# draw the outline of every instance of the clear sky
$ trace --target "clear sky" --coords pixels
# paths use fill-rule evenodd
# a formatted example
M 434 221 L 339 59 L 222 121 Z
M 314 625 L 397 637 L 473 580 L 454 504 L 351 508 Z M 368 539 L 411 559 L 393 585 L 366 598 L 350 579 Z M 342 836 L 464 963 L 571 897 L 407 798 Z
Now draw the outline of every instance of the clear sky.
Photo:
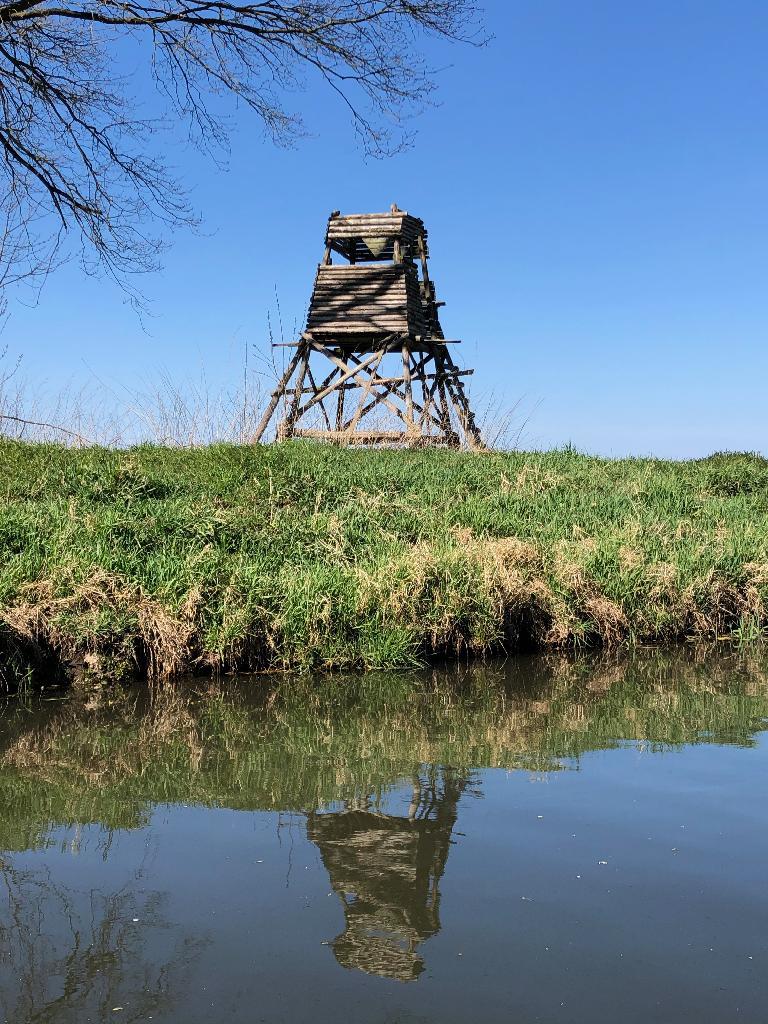
M 291 150 L 276 149 L 262 137 L 256 118 L 237 113 L 228 173 L 182 145 L 170 153 L 205 218 L 203 234 L 178 234 L 161 273 L 143 282 L 154 314 L 143 327 L 116 287 L 84 277 L 75 264 L 50 279 L 36 308 L 14 307 L 2 340 L 24 357 L 25 375 L 53 391 L 66 384 L 144 386 L 164 370 L 181 379 L 204 372 L 214 386 L 241 378 L 244 347 L 267 344 L 267 314 L 279 296 L 285 335 L 302 323 L 329 212 L 383 211 L 393 201 L 426 221 L 445 334 L 464 339 L 459 361 L 475 367 L 471 393 L 482 403 L 489 393 L 530 413 L 523 441 L 530 446 L 574 445 L 590 452 L 693 457 L 724 449 L 768 451 L 768 3 L 759 0 L 490 0 L 485 6 L 493 40 L 485 49 L 432 45 L 429 56 L 441 66 L 439 104 L 419 118 L 414 148 L 382 162 L 363 157 L 342 106 L 319 85 L 295 98 L 313 133 Z

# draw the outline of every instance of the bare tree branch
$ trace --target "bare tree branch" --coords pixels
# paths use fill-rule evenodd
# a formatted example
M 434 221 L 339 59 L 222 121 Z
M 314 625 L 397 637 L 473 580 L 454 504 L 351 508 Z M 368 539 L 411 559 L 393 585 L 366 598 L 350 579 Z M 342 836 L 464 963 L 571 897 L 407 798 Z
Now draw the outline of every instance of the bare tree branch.
M 167 229 L 196 223 L 183 189 L 158 153 L 157 134 L 182 122 L 195 142 L 212 153 L 227 145 L 228 132 L 220 98 L 230 97 L 250 107 L 273 142 L 288 144 L 304 130 L 298 115 L 284 105 L 284 97 L 315 78 L 343 97 L 366 151 L 379 155 L 407 144 L 406 118 L 430 102 L 435 80 L 419 46 L 423 35 L 478 44 L 483 41 L 473 0 L 324 0 L 241 4 L 219 0 L 0 0 L 0 175 L 7 188 L 7 210 L 18 226 L 42 215 L 56 220 L 63 231 L 79 234 L 86 270 L 104 269 L 124 285 L 133 273 L 156 268 Z M 116 74 L 116 68 L 137 58 L 168 104 L 164 117 L 143 117 L 130 92 L 131 81 Z

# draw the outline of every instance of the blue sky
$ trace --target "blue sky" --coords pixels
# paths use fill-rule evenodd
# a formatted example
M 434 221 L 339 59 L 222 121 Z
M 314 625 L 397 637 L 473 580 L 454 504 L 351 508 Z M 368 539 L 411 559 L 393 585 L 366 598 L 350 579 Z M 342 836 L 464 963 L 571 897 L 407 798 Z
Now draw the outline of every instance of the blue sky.
M 414 148 L 384 161 L 364 158 L 342 106 L 318 84 L 290 100 L 304 112 L 311 135 L 291 150 L 278 150 L 263 138 L 255 117 L 237 112 L 227 173 L 182 144 L 168 150 L 206 221 L 202 234 L 178 234 L 160 273 L 142 282 L 153 311 L 144 328 L 112 283 L 85 278 L 74 264 L 55 274 L 32 309 L 15 304 L 1 340 L 23 356 L 25 375 L 51 392 L 66 385 L 146 386 L 164 370 L 181 380 L 204 371 L 214 387 L 241 378 L 244 347 L 267 345 L 267 314 L 279 296 L 285 333 L 303 319 L 328 213 L 385 209 L 393 201 L 426 221 L 445 334 L 464 339 L 459 360 L 476 368 L 471 389 L 480 403 L 492 392 L 503 405 L 521 400 L 528 446 L 572 445 L 597 453 L 696 457 L 721 449 L 768 451 L 768 5 L 762 0 L 512 0 L 485 4 L 492 41 L 485 49 L 430 44 L 429 55 L 441 67 L 439 105 L 419 117 Z

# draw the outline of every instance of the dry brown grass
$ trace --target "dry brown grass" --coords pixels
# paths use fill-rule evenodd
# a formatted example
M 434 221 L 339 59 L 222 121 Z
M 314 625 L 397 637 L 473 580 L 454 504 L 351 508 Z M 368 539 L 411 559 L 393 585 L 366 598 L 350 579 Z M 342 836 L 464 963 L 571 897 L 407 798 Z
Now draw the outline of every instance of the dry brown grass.
M 158 601 L 147 597 L 140 588 L 112 575 L 96 570 L 83 582 L 73 583 L 68 592 L 60 593 L 50 581 L 41 581 L 24 587 L 20 601 L 13 606 L 0 609 L 0 620 L 20 638 L 34 644 L 41 644 L 56 651 L 62 661 L 77 663 L 86 675 L 96 677 L 114 674 L 116 668 L 129 670 L 129 664 L 115 665 L 115 658 L 126 663 L 132 660 L 135 668 L 143 667 L 150 679 L 168 678 L 189 670 L 194 663 L 195 619 L 196 601 L 191 593 L 178 615 L 173 615 Z M 104 622 L 105 612 L 110 620 L 122 614 L 134 623 L 127 647 L 124 637 L 114 636 Z M 73 635 L 69 624 L 74 616 L 77 620 L 77 634 Z

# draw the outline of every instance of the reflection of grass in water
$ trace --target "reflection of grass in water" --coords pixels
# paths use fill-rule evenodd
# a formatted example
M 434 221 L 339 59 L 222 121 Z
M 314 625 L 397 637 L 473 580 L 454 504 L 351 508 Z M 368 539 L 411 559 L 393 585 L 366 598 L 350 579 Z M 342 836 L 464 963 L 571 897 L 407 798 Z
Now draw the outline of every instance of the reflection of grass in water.
M 706 741 L 749 744 L 768 719 L 768 670 L 765 662 L 741 654 L 707 659 L 686 652 L 676 656 L 658 653 L 615 662 L 543 658 L 431 673 L 331 678 L 318 683 L 291 678 L 269 690 L 263 680 L 199 694 L 169 688 L 138 704 L 124 696 L 107 706 L 90 707 L 71 699 L 43 716 L 21 706 L 8 715 L 0 781 L 0 845 L 25 846 L 41 842 L 49 824 L 97 821 L 111 828 L 141 826 L 153 802 L 189 802 L 243 808 L 308 810 L 364 794 L 378 796 L 421 763 L 449 764 L 461 768 L 494 766 L 544 771 L 560 767 L 562 759 L 629 740 L 643 740 L 655 748 Z

